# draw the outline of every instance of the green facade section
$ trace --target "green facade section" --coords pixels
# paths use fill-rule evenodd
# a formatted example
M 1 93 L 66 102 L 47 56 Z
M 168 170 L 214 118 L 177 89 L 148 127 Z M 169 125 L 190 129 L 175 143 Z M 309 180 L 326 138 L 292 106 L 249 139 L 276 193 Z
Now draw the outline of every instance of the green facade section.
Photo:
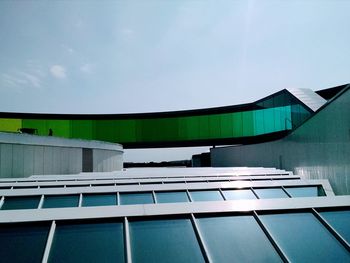
M 168 143 L 202 141 L 202 142 L 220 139 L 244 138 L 274 133 L 293 129 L 307 119 L 312 114 L 304 105 L 292 98 L 287 94 L 283 93 L 269 97 L 252 105 L 253 110 L 248 110 L 220 113 L 213 113 L 205 114 L 196 112 L 192 114 L 189 113 L 184 116 L 169 115 L 153 114 L 146 118 L 142 116 L 131 120 L 129 116 L 112 119 L 101 119 L 81 120 L 76 117 L 69 119 L 0 119 L 0 130 L 14 132 L 21 128 L 25 128 L 36 129 L 37 135 L 47 136 L 49 133 L 49 129 L 52 129 L 53 135 L 58 137 L 105 141 L 126 144 L 137 144 Z M 67 118 L 74 115 L 61 115 Z M 89 115 L 93 118 L 95 115 Z M 39 118 L 43 118 L 42 114 Z

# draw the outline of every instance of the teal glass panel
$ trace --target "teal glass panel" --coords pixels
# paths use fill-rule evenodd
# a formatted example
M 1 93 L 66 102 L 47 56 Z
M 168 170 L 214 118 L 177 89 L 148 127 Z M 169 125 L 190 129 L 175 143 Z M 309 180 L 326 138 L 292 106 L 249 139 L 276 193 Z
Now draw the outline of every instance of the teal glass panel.
M 117 205 L 117 198 L 116 194 L 85 194 L 83 195 L 82 206 L 100 206 Z
M 242 136 L 254 136 L 254 111 L 245 111 L 243 112 L 242 113 L 242 124 L 243 132 Z
M 154 203 L 152 193 L 148 192 L 146 193 L 126 193 L 120 194 L 120 204 L 123 205 L 142 204 L 149 204 Z
M 197 221 L 205 243 L 213 262 L 227 263 L 236 262 L 264 262 L 268 263 L 273 262 L 283 262 L 256 221 L 253 216 L 228 216 L 226 217 L 218 217 L 198 218 Z
M 3 210 L 24 209 L 33 209 L 38 208 L 41 196 L 24 196 L 19 197 L 15 196 L 17 197 L 5 197 L 5 201 L 2 207 L 0 208 Z
M 190 191 L 190 194 L 193 201 L 222 201 L 223 199 L 219 191 L 217 190 L 212 190 L 208 191 Z
M 286 198 L 289 196 L 281 189 L 283 188 L 267 188 L 263 189 L 254 189 L 255 192 L 259 197 L 261 199 L 280 198 Z
M 28 263 L 35 262 L 41 262 L 45 248 L 46 242 L 50 228 L 50 224 L 45 222 L 46 223 L 34 224 L 0 224 L 0 262 L 24 262 Z
M 318 196 L 318 187 L 316 186 L 311 186 L 309 187 L 285 187 L 286 191 L 292 196 L 290 197 L 314 197 Z
M 202 254 L 191 223 L 189 219 L 169 219 L 167 220 L 137 221 L 129 223 L 130 231 L 132 258 L 134 263 L 142 262 L 157 263 L 197 262 L 205 262 Z
M 325 220 L 349 243 L 350 243 L 350 211 L 346 210 L 348 211 L 336 211 L 322 212 L 320 213 Z
M 124 249 L 124 245 L 123 224 L 118 222 L 106 222 L 102 223 L 85 223 L 63 224 L 57 224 L 52 245 L 50 252 L 49 262 L 66 262 L 64 263 L 75 262 L 125 262 Z
M 257 111 L 253 111 L 254 117 L 254 133 L 255 135 L 259 135 L 265 133 L 265 120 L 264 115 L 267 113 L 264 113 L 268 110 L 255 110 Z
M 189 200 L 187 196 L 187 193 L 183 191 L 176 191 L 172 192 L 157 192 L 156 194 L 156 198 L 158 203 L 168 203 L 185 202 L 189 202 Z
M 44 199 L 43 208 L 52 208 L 71 207 L 77 207 L 79 203 L 79 195 L 62 195 L 60 196 L 56 195 L 58 196 L 44 196 Z
M 264 117 L 264 133 L 271 133 L 276 131 L 275 126 L 275 121 L 274 108 L 269 108 L 271 109 L 266 109 L 263 111 Z
M 350 254 L 337 240 L 311 213 L 288 213 L 286 214 L 282 214 L 264 215 L 260 216 L 262 221 L 274 239 L 284 252 L 291 262 L 303 262 L 307 263 L 312 262 L 350 262 Z
M 256 199 L 256 197 L 253 192 L 249 189 L 238 189 L 236 190 L 223 190 L 223 193 L 227 201 L 228 200 L 234 200 L 251 199 Z

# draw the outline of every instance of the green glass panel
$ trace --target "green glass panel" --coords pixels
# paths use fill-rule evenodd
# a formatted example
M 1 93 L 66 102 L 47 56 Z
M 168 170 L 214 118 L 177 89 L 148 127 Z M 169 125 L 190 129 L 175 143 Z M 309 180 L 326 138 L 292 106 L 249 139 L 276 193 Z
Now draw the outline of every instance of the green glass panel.
M 83 195 L 82 206 L 100 206 L 117 205 L 117 198 L 116 194 L 85 194 Z
M 285 187 L 286 191 L 292 196 L 290 197 L 314 197 L 319 195 L 318 192 L 318 187 L 316 186 L 312 186 L 308 187 Z
M 350 243 L 350 211 L 346 210 L 347 211 L 334 211 L 322 212 L 320 213 L 325 220 L 349 243 Z
M 79 203 L 79 195 L 58 195 L 56 196 L 44 196 L 44 199 L 43 208 L 52 208 L 71 207 L 77 207 Z
M 5 201 L 2 207 L 0 208 L 3 210 L 24 209 L 33 209 L 38 208 L 41 196 L 25 196 L 21 197 L 15 196 L 17 197 L 5 197 Z
M 170 219 L 166 220 L 139 221 L 130 222 L 130 233 L 132 257 L 133 262 L 166 263 L 189 262 L 205 262 L 202 254 L 191 223 L 189 219 Z
M 221 115 L 210 115 L 208 116 L 209 124 L 209 134 L 208 138 L 221 138 Z
M 264 119 L 264 126 L 265 128 L 262 134 L 265 133 L 271 133 L 276 131 L 275 126 L 275 121 L 274 108 L 269 108 L 271 109 L 266 109 L 263 111 Z
M 147 204 L 154 203 L 152 193 L 148 193 L 124 193 L 120 194 L 120 204 L 123 205 L 142 204 Z
M 240 189 L 236 190 L 223 190 L 223 193 L 226 199 L 229 200 L 234 200 L 251 199 L 256 199 L 256 197 L 250 189 Z
M 17 132 L 18 130 L 18 129 L 22 128 L 22 120 L 20 119 L 10 119 L 0 118 L 0 131 L 3 132 Z
M 48 135 L 49 128 L 50 129 L 51 129 L 53 133 L 53 136 L 68 138 L 71 138 L 71 121 L 69 120 L 48 120 L 47 119 L 46 124 L 47 133 L 43 135 Z
M 196 117 L 199 119 L 199 139 L 207 139 L 209 136 L 209 118 L 206 114 L 205 116 L 200 116 Z
M 38 135 L 48 135 L 49 129 L 46 125 L 46 121 L 44 120 L 39 120 L 23 119 L 22 123 L 22 127 L 24 128 L 28 128 L 37 129 Z
M 186 117 L 187 126 L 188 130 L 187 131 L 187 135 L 189 140 L 198 139 L 200 138 L 199 130 L 200 128 L 199 122 L 199 118 L 197 117 Z
M 72 138 L 77 138 L 90 140 L 94 138 L 93 135 L 93 122 L 90 120 L 73 120 L 71 121 L 72 131 Z
M 67 224 L 57 224 L 52 245 L 50 252 L 49 262 L 99 262 L 125 262 L 124 249 L 124 245 L 123 224 L 117 222 L 87 223 L 79 222 L 81 223 Z
M 233 121 L 232 114 L 230 113 L 226 114 L 221 114 L 220 119 L 221 117 L 221 137 L 224 138 L 228 138 L 233 137 Z
M 173 192 L 157 192 L 156 194 L 156 198 L 158 203 L 167 203 L 184 202 L 189 202 L 187 195 L 187 193 L 183 191 L 175 191 Z
M 235 112 L 237 113 L 232 113 L 233 131 L 233 137 L 239 137 L 243 136 L 243 126 L 242 113 L 240 112 Z
M 222 201 L 223 199 L 219 191 L 217 190 L 213 190 L 209 191 L 190 191 L 191 199 L 194 201 Z
M 264 199 L 279 198 L 288 198 L 288 195 L 280 188 L 267 188 L 263 189 L 254 189 L 255 193 L 259 196 L 260 199 Z
M 21 262 L 32 263 L 41 262 L 44 253 L 46 242 L 50 228 L 50 224 L 46 222 L 43 222 L 39 224 L 0 224 L 0 262 Z
M 291 262 L 303 262 L 307 263 L 312 262 L 350 262 L 350 254 L 324 226 L 310 213 L 288 213 L 286 214 L 280 214 L 264 215 L 260 216 L 261 220 L 271 234 L 274 239 L 284 252 Z
M 268 110 L 257 110 L 253 112 L 254 116 L 254 134 L 257 135 L 264 134 L 265 132 L 265 112 Z
M 200 230 L 209 253 L 213 262 L 227 263 L 232 262 L 264 262 L 268 263 L 273 262 L 282 262 L 282 261 L 278 254 L 256 221 L 252 216 L 228 216 L 226 217 L 217 217 L 199 218 L 197 219 Z
M 246 112 L 242 112 L 242 117 L 243 133 L 242 135 L 243 137 L 248 136 L 254 136 L 254 120 L 253 111 L 244 111 Z
M 117 129 L 119 129 L 120 133 L 118 140 L 115 141 L 119 142 L 118 141 L 122 143 L 123 142 L 136 142 L 136 131 L 137 124 L 136 126 L 136 120 L 119 120 L 118 122 Z

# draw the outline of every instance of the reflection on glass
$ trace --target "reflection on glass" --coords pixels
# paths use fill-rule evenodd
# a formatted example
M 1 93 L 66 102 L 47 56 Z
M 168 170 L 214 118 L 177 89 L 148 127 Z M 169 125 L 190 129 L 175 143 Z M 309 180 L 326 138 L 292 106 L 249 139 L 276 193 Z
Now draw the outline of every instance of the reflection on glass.
M 116 194 L 85 194 L 83 195 L 82 206 L 102 206 L 113 205 L 117 205 L 117 199 Z
M 250 189 L 239 189 L 237 190 L 223 190 L 223 193 L 227 200 L 234 200 L 251 199 L 256 199 L 256 197 Z
M 167 203 L 184 202 L 189 202 L 187 195 L 187 193 L 183 191 L 175 191 L 173 192 L 157 192 L 156 194 L 156 198 L 158 203 Z
M 50 251 L 49 262 L 99 262 L 125 262 L 124 253 L 124 246 L 123 225 L 122 223 L 108 222 L 102 223 L 78 223 L 57 225 L 51 249 Z
M 2 224 L 0 227 L 0 258 L 1 262 L 24 262 L 28 263 L 33 262 L 41 262 L 45 247 L 47 238 L 49 232 L 50 226 L 47 222 L 39 224 Z
M 71 207 L 77 207 L 79 203 L 79 195 L 62 195 L 60 196 L 44 196 L 44 201 L 43 208 L 52 208 Z
M 350 211 L 331 211 L 327 212 L 322 212 L 320 213 L 325 220 L 349 243 L 350 243 Z
M 263 215 L 260 217 L 262 221 L 278 244 L 285 253 L 291 262 L 349 262 L 350 258 L 350 254 L 336 239 L 311 213 L 288 213 L 284 214 Z
M 308 187 L 285 187 L 286 191 L 293 197 L 313 197 L 318 196 L 318 187 L 316 186 L 312 186 Z
M 198 218 L 197 220 L 206 245 L 212 258 L 213 262 L 229 263 L 230 262 L 283 262 L 263 232 L 256 221 L 252 216 L 228 216 L 226 217 L 218 217 Z
M 3 210 L 24 209 L 33 209 L 38 208 L 41 196 L 23 196 L 19 197 L 5 197 L 5 201 L 2 207 L 0 208 Z
M 264 189 L 254 189 L 254 190 L 259 197 L 261 199 L 278 198 L 286 198 L 289 196 L 281 189 L 283 188 L 268 188 Z
M 168 220 L 163 220 L 141 221 L 130 222 L 130 232 L 132 256 L 133 262 L 165 262 L 169 263 L 186 262 L 205 262 L 202 254 L 191 223 L 189 219 L 170 219 Z
M 147 193 L 127 193 L 120 194 L 120 201 L 121 205 L 143 204 L 147 204 L 154 203 L 152 193 L 147 192 Z
M 219 191 L 217 190 L 213 190 L 209 191 L 190 191 L 190 194 L 193 201 L 222 201 L 223 199 Z

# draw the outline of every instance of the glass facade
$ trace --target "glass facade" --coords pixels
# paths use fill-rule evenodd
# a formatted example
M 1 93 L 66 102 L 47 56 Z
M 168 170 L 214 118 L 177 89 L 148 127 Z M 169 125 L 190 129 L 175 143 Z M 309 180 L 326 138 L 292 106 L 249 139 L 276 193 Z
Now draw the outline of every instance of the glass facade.
M 149 204 L 154 203 L 152 193 L 144 193 L 140 192 L 142 193 L 126 193 L 120 194 L 120 204 L 123 205 L 143 204 Z
M 288 213 L 282 214 L 264 215 L 260 216 L 263 223 L 291 262 L 350 262 L 350 253 L 311 213 Z
M 189 262 L 205 262 L 200 247 L 189 219 L 168 219 L 163 220 L 141 221 L 130 222 L 130 234 L 132 257 L 133 262 L 162 262 L 166 263 Z
M 82 206 L 100 206 L 113 205 L 117 205 L 117 198 L 116 194 L 84 194 L 83 197 Z
M 43 222 L 39 224 L 0 224 L 0 262 L 21 262 L 32 263 L 40 262 L 43 256 L 47 238 L 50 228 L 50 224 Z
M 194 201 L 223 201 L 223 198 L 220 193 L 219 190 L 207 190 L 203 191 L 190 191 L 191 199 Z
M 210 255 L 213 262 L 229 263 L 230 262 L 282 262 L 282 260 L 256 221 L 252 216 L 227 216 L 223 217 L 207 217 L 197 219 L 202 234 Z
M 268 188 L 264 189 L 254 189 L 255 193 L 257 194 L 260 199 L 280 198 L 288 198 L 288 195 L 284 192 L 282 188 Z
M 0 208 L 3 210 L 23 209 L 33 209 L 38 208 L 41 196 L 24 196 L 20 197 L 18 196 L 14 196 L 12 197 L 7 197 L 6 196 L 4 205 Z
M 236 190 L 223 190 L 223 193 L 227 201 L 228 200 L 232 200 L 249 199 L 256 199 L 256 197 L 253 192 L 249 189 L 238 189 Z
M 350 245 L 350 212 L 349 210 L 345 210 L 343 211 L 335 211 L 321 212 L 322 217 L 343 237 Z
M 122 115 L 101 116 L 97 118 L 93 115 L 84 116 L 90 120 L 81 120 L 78 116 L 73 119 L 69 116 L 63 115 L 62 119 L 11 119 L 7 118 L 0 119 L 0 131 L 16 131 L 21 128 L 36 129 L 38 135 L 47 135 L 51 128 L 55 137 L 74 138 L 115 142 L 123 144 L 162 143 L 168 142 L 177 143 L 189 142 L 218 139 L 238 138 L 262 135 L 291 129 L 299 125 L 311 115 L 311 111 L 302 104 L 286 91 L 282 91 L 248 106 L 240 106 L 219 111 L 211 109 L 194 111 L 152 114 Z
M 79 203 L 79 195 L 58 195 L 56 196 L 45 196 L 44 201 L 43 208 L 52 208 L 71 207 L 77 207 Z
M 186 192 L 182 191 L 174 191 L 172 192 L 157 192 L 156 194 L 157 202 L 160 203 L 170 203 L 185 202 L 189 202 L 189 200 Z
M 51 249 L 50 251 L 49 262 L 99 262 L 125 262 L 124 249 L 124 243 L 123 224 L 116 222 L 90 223 L 70 223 L 57 225 Z

